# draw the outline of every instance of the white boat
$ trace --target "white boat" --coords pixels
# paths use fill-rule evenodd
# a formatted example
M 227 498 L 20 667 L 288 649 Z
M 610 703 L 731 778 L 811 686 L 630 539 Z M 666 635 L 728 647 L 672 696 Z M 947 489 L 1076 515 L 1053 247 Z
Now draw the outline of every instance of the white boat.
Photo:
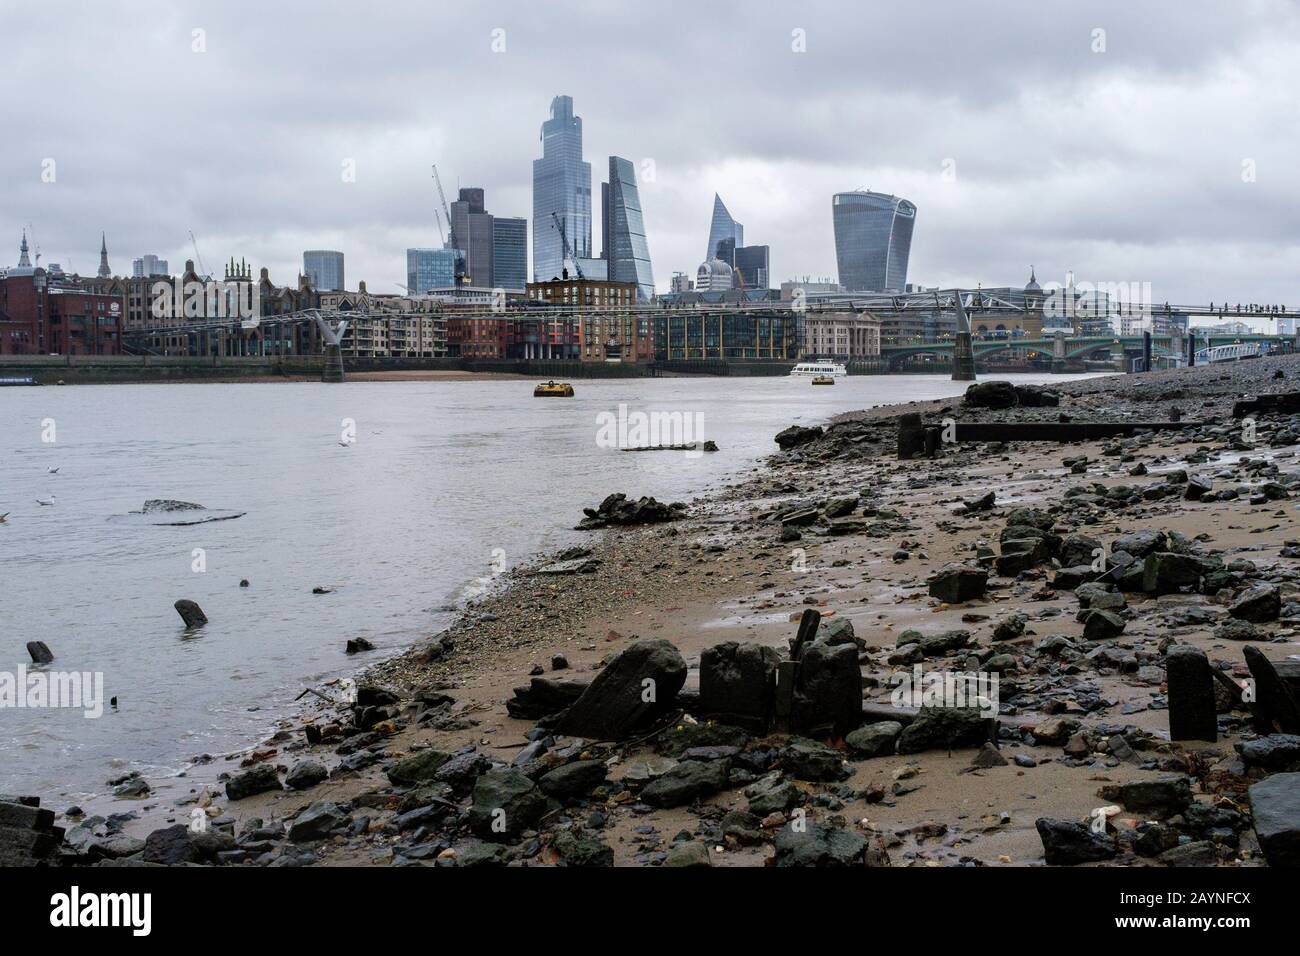
M 790 372 L 790 376 L 825 376 L 842 377 L 848 374 L 844 365 L 830 362 L 807 362 L 797 364 Z

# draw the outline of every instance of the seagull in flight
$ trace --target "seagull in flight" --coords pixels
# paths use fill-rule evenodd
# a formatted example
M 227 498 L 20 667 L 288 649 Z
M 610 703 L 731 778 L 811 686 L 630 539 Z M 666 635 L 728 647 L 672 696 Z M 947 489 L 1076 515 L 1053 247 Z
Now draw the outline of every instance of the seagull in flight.
M 54 502 L 52 499 L 56 496 L 51 495 L 50 500 L 46 500 L 39 498 L 35 499 L 39 505 L 46 506 L 54 506 Z
M 0 514 L 0 523 L 7 523 L 8 512 Z
M 57 474 L 61 467 L 53 467 L 48 469 L 48 474 Z

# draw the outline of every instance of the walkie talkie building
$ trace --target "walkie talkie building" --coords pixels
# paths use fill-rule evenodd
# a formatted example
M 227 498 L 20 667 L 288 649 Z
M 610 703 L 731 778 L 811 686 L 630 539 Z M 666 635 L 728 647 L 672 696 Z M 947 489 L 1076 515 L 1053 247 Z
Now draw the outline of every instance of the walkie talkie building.
M 902 291 L 905 287 L 910 246 L 916 214 L 915 204 L 895 196 L 866 191 L 835 193 L 833 200 L 833 223 L 840 285 L 847 291 Z

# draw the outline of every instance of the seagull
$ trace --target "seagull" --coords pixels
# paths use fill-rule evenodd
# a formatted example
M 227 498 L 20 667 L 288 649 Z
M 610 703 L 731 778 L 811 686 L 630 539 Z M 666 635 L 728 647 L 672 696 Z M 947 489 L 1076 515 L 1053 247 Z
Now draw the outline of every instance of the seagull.
M 48 474 L 57 474 L 61 468 L 58 467 L 48 468 Z
M 7 512 L 0 515 L 0 523 L 5 523 L 9 513 Z
M 36 500 L 39 505 L 46 506 L 53 506 L 54 502 L 52 499 L 56 496 L 50 495 L 51 500 L 45 500 L 38 498 Z
M 345 440 L 341 440 L 337 443 L 343 447 L 350 447 L 351 443 Z

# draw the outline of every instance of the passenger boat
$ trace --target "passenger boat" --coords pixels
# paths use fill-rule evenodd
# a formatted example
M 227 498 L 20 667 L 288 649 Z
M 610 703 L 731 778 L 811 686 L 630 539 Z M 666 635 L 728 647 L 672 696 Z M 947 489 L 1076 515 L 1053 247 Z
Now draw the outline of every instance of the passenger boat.
M 797 364 L 791 371 L 789 375 L 794 376 L 840 377 L 848 374 L 845 365 L 829 362 L 805 362 Z
M 537 385 L 534 391 L 534 397 L 573 397 L 575 393 L 571 384 L 567 383 L 558 383 L 553 380 Z
M 813 385 L 831 385 L 835 384 L 835 380 L 833 376 L 829 375 L 817 375 L 812 378 L 811 383 Z

